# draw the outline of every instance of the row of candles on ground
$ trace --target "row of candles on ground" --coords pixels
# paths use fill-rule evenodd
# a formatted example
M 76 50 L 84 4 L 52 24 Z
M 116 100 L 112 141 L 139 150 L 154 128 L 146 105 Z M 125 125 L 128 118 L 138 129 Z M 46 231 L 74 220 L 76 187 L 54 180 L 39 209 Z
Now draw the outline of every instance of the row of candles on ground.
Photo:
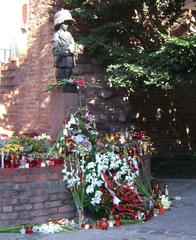
M 46 159 L 39 158 L 35 158 L 35 159 L 26 155 L 21 155 L 23 156 L 17 155 L 4 154 L 2 151 L 1 156 L 1 160 L 0 165 L 1 163 L 1 168 L 27 168 L 40 167 L 53 166 L 51 167 L 59 166 L 64 164 L 64 158 L 62 157 L 55 157 L 50 159 L 46 158 Z
M 105 218 L 100 219 L 102 220 L 97 220 L 95 225 L 96 229 L 108 230 L 108 228 L 111 228 L 115 226 L 118 227 L 122 224 L 121 223 L 120 215 L 116 214 L 115 216 L 111 215 L 110 214 L 109 219 Z M 93 228 L 93 224 L 87 224 L 83 223 L 82 225 L 81 223 L 81 227 L 85 229 L 89 229 Z
M 109 228 L 118 227 L 122 225 L 121 219 L 119 214 L 115 214 L 117 215 L 109 215 L 109 218 L 102 218 L 101 220 L 97 220 L 95 224 L 91 223 L 83 223 L 81 224 L 81 228 L 86 230 L 95 228 L 97 229 L 104 230 L 108 230 Z M 135 220 L 140 220 L 145 221 L 143 220 L 148 220 L 153 216 L 161 215 L 164 213 L 164 209 L 159 207 L 157 208 L 151 209 L 144 213 L 145 212 L 138 211 L 136 216 Z M 63 219 L 61 220 L 53 223 L 57 223 L 61 225 L 61 226 L 64 225 L 73 229 L 75 229 L 73 228 L 79 225 L 73 220 L 65 219 Z M 23 234 L 31 234 L 35 232 L 38 232 L 39 228 L 36 226 L 27 225 L 27 226 L 21 228 L 20 233 Z M 50 224 L 47 226 L 50 227 Z
M 109 215 L 109 219 L 105 218 L 100 219 L 102 220 L 97 220 L 95 224 L 89 223 L 83 223 L 81 224 L 81 228 L 86 229 L 91 229 L 95 227 L 97 229 L 108 230 L 106 229 L 111 228 L 115 226 L 118 227 L 121 225 L 121 219 L 119 214 L 115 214 L 117 215 Z M 73 219 L 69 224 L 69 220 L 66 220 L 68 221 L 64 223 L 67 224 L 71 226 L 73 226 Z
M 119 214 L 115 214 L 117 215 L 109 215 L 109 218 L 103 218 L 100 220 L 96 221 L 95 225 L 94 225 L 91 223 L 85 223 L 81 224 L 81 228 L 86 229 L 92 229 L 93 227 L 97 228 L 95 229 L 108 230 L 108 228 L 119 227 L 121 224 L 121 218 Z M 138 211 L 135 216 L 135 221 L 145 221 L 150 220 L 153 216 L 155 217 L 159 215 L 163 215 L 164 214 L 164 210 L 163 206 L 159 205 L 157 205 L 157 206 L 151 209 L 146 211 L 147 212 Z M 73 227 L 73 219 L 70 223 L 70 227 L 72 225 Z M 69 220 L 68 221 L 69 223 Z
M 107 230 L 110 226 L 110 228 L 115 226 L 118 227 L 121 225 L 121 220 L 119 215 L 118 214 L 114 216 L 112 214 L 109 218 L 109 220 L 106 219 L 108 218 L 102 218 L 102 220 L 98 220 L 95 224 L 91 223 L 83 223 L 81 224 L 81 228 L 86 229 L 93 229 L 94 227 L 97 229 Z M 53 222 L 61 225 L 60 226 L 66 225 L 64 226 L 70 227 L 74 229 L 74 227 L 78 226 L 76 222 L 73 220 L 65 219 L 61 219 L 63 220 L 55 221 Z M 21 230 L 20 228 L 20 233 L 23 234 L 31 234 L 35 232 L 38 232 L 36 226 L 28 225 L 26 226 L 22 226 Z M 47 225 L 49 226 L 53 223 L 51 222 Z

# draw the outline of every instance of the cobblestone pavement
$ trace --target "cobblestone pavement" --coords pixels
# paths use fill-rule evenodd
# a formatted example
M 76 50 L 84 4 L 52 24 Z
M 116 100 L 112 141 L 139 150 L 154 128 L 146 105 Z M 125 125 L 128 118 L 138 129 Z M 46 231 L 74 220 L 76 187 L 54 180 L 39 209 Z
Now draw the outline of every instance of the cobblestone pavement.
M 128 225 L 124 225 L 119 228 L 112 228 L 107 231 L 97 230 L 96 229 L 90 230 L 80 230 L 73 233 L 67 233 L 43 234 L 39 234 L 27 235 L 23 236 L 19 234 L 0 234 L 0 240 L 178 240 L 196 240 L 196 179 L 186 180 L 181 179 L 175 180 L 164 180 L 168 184 L 170 191 L 170 197 L 180 196 L 182 200 L 172 200 L 173 206 L 170 211 L 167 212 L 162 216 L 155 217 L 150 221 L 140 224 Z

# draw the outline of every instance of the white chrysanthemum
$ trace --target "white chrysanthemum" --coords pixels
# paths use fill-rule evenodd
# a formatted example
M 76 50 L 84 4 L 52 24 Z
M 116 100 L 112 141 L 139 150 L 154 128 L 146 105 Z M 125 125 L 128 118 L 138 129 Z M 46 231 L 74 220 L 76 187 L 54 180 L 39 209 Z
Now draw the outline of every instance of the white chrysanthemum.
M 112 160 L 115 161 L 119 159 L 120 159 L 118 155 L 113 152 L 109 152 L 111 153 L 108 153 L 108 157 Z
M 69 134 L 68 133 L 68 129 L 66 128 L 64 128 L 63 133 L 64 136 L 68 136 Z
M 86 182 L 91 183 L 93 179 L 93 175 L 92 177 L 91 173 L 90 173 L 86 175 Z
M 122 160 L 118 159 L 114 161 L 111 161 L 109 167 L 110 170 L 113 169 L 115 170 L 116 169 L 120 166 L 121 162 L 121 161 Z
M 134 180 L 134 177 L 129 175 L 130 176 L 126 176 L 125 179 L 127 181 L 127 185 L 129 185 L 129 186 L 133 184 Z
M 94 178 L 92 181 L 92 183 L 95 187 L 96 186 L 100 187 L 103 183 L 103 181 L 102 180 L 98 180 L 98 178 Z
M 95 159 L 97 163 L 101 163 L 103 160 L 103 155 L 99 153 L 95 154 Z
M 171 205 L 171 201 L 170 201 L 167 199 L 169 198 L 164 195 L 162 195 L 161 198 L 161 204 L 162 204 L 164 209 L 169 209 Z
M 41 232 L 47 234 L 52 233 L 59 232 L 63 231 L 63 228 L 58 224 L 44 224 L 39 227 L 39 232 Z
M 89 169 L 94 169 L 96 165 L 95 162 L 91 162 L 89 163 L 88 163 L 86 168 Z
M 45 133 L 40 134 L 42 135 L 34 136 L 34 139 L 41 140 L 51 140 L 51 137 L 47 134 Z
M 129 166 L 125 164 L 121 167 L 122 175 L 126 174 L 129 170 Z
M 102 192 L 98 190 L 95 192 L 95 196 L 93 199 L 92 197 L 91 204 L 95 205 L 100 203 L 102 194 Z
M 81 184 L 80 179 L 78 176 L 72 176 L 72 178 L 67 178 L 66 182 L 67 180 L 67 187 L 70 188 L 76 185 L 79 186 Z
M 139 170 L 137 158 L 133 157 L 135 158 L 132 158 L 132 162 L 135 168 L 137 169 L 135 173 L 138 177 L 139 175 Z
M 115 181 L 121 179 L 122 173 L 121 171 L 118 171 L 114 177 L 114 179 Z
M 74 116 L 73 115 L 72 113 L 69 121 L 68 123 L 71 124 L 69 125 L 74 124 L 75 125 L 76 124 L 76 120 Z
M 94 191 L 94 184 L 93 186 L 92 184 L 88 186 L 86 190 L 86 193 L 89 194 L 93 193 Z
M 102 172 L 104 172 L 108 169 L 108 165 L 100 164 L 99 164 L 97 168 L 98 177 L 99 176 L 100 176 Z

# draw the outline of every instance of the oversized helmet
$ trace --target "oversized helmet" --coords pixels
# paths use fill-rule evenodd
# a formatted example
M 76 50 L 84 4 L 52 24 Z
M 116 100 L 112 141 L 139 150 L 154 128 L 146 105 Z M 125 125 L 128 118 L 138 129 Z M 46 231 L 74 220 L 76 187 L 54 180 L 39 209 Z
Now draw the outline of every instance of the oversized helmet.
M 71 14 L 69 10 L 65 9 L 61 9 L 61 10 L 57 12 L 54 16 L 54 26 L 56 26 L 64 22 L 65 21 L 71 21 L 75 22 L 75 20 L 73 19 Z

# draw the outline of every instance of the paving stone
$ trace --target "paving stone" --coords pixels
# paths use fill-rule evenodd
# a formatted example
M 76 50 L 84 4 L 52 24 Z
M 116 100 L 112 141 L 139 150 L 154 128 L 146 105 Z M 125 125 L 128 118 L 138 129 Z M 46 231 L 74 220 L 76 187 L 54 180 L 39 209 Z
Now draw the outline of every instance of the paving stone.
M 55 239 L 62 240 L 93 240 L 135 240 L 196 240 L 196 229 L 195 225 L 196 213 L 195 201 L 196 197 L 196 179 L 187 180 L 181 179 L 179 180 L 170 179 L 162 181 L 167 183 L 170 191 L 171 197 L 177 196 L 181 196 L 182 200 L 178 201 L 173 201 L 173 205 L 176 205 L 171 210 L 166 212 L 163 216 L 159 216 L 143 224 L 138 224 L 124 225 L 117 229 L 118 228 L 109 229 L 108 231 L 96 230 L 97 229 L 89 230 L 81 230 L 74 233 L 69 233 L 43 234 L 34 234 L 30 236 L 22 236 L 19 234 L 0 234 L 0 240 L 57 240 Z

